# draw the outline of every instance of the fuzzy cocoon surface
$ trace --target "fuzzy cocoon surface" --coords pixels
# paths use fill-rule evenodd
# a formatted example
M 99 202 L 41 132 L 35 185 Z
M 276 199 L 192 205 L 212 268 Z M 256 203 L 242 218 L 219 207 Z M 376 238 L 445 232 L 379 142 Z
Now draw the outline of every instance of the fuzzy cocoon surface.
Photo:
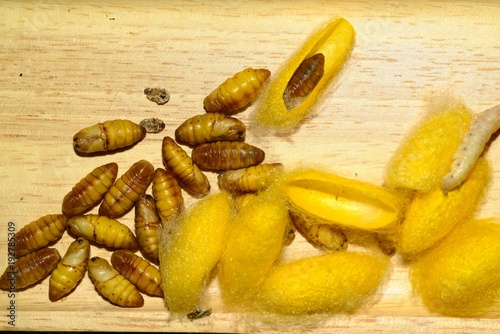
M 471 173 L 460 187 L 446 194 L 441 190 L 439 182 L 429 192 L 417 192 L 406 213 L 401 229 L 398 245 L 398 251 L 404 255 L 412 256 L 429 248 L 438 242 L 449 233 L 455 226 L 469 218 L 475 212 L 489 182 L 490 178 L 490 168 L 486 158 L 480 158 L 477 162 Z
M 218 262 L 226 243 L 229 227 L 234 215 L 234 203 L 230 194 L 226 192 L 222 192 L 207 197 L 197 202 L 194 206 L 182 213 L 176 221 L 172 222 L 172 228 L 163 228 L 160 243 L 160 266 L 164 295 L 167 306 L 172 313 L 190 312 L 198 308 L 197 304 L 209 278 L 211 272 Z
M 284 232 L 290 220 L 288 210 L 285 201 L 278 191 L 273 190 L 264 192 L 257 196 L 250 198 L 238 213 L 233 222 L 226 248 L 221 258 L 219 266 L 219 283 L 223 299 L 229 306 L 243 305 L 247 295 L 251 294 L 253 289 L 261 283 L 269 272 L 280 253 L 283 247 Z
M 389 268 L 389 258 L 385 256 L 353 252 L 335 252 L 296 260 L 287 264 L 280 265 L 275 268 L 260 287 L 255 300 L 255 308 L 267 312 L 299 315 L 326 312 L 351 312 L 356 308 L 368 297 L 374 294 Z
M 445 315 L 458 316 L 476 316 L 500 299 L 500 219 L 494 218 L 479 220 L 471 220 L 459 226 L 441 243 L 426 254 L 411 266 L 411 279 L 414 290 L 419 294 L 426 305 L 431 310 Z
M 324 25 L 315 30 L 299 49 L 285 63 L 276 75 L 271 76 L 270 81 L 264 87 L 254 114 L 255 124 L 259 126 L 263 132 L 270 130 L 285 133 L 291 132 L 296 125 L 300 124 L 307 115 L 311 113 L 313 108 L 329 84 L 339 73 L 349 56 L 354 43 L 355 33 L 353 26 L 345 19 L 338 17 L 330 20 Z M 303 61 L 319 53 L 323 54 L 325 58 L 323 73 L 319 81 L 297 106 L 290 109 L 286 107 L 283 95 L 288 84 Z M 303 73 L 299 73 L 301 85 L 307 87 L 306 83 L 315 71 L 309 68 Z
M 385 182 L 388 186 L 395 188 L 404 188 L 422 191 L 428 191 L 441 180 L 444 175 L 449 171 L 453 155 L 459 147 L 462 137 L 466 132 L 472 120 L 472 115 L 465 105 L 457 99 L 445 96 L 433 99 L 429 102 L 428 112 L 424 117 L 408 134 L 402 142 L 389 163 L 386 171 Z

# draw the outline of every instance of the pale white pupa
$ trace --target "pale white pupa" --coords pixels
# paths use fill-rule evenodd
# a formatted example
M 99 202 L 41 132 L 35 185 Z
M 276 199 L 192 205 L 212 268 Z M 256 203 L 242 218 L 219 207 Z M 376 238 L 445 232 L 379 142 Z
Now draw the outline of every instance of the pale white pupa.
M 452 157 L 453 161 L 451 165 L 450 172 L 444 176 L 441 182 L 441 187 L 444 193 L 446 193 L 461 184 L 465 179 L 473 167 L 478 158 L 484 150 L 486 144 L 491 137 L 500 127 L 500 104 L 482 112 L 475 118 L 468 131 L 464 136 L 458 149 Z

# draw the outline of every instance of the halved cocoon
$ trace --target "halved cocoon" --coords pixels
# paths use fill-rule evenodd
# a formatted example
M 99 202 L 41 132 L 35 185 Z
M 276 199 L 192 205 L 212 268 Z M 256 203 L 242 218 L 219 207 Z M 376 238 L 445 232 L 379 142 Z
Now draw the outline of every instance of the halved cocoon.
M 419 293 L 423 301 L 429 309 L 446 315 L 457 316 L 476 316 L 494 303 L 500 301 L 500 218 L 489 218 L 480 220 L 471 220 L 457 227 L 450 235 L 434 248 L 428 252 L 411 266 L 411 279 L 413 288 Z
M 286 175 L 283 184 L 283 192 L 290 205 L 291 210 L 299 214 L 316 218 L 321 223 L 336 225 L 346 228 L 351 228 L 371 232 L 392 232 L 401 219 L 402 204 L 399 196 L 385 188 L 365 182 L 345 178 L 332 173 L 328 173 L 313 169 L 298 169 Z
M 284 65 L 277 75 L 270 80 L 263 89 L 255 114 L 255 119 L 258 125 L 272 128 L 281 132 L 288 132 L 308 115 L 318 99 L 331 81 L 338 73 L 349 56 L 355 39 L 355 31 L 351 24 L 343 18 L 336 18 L 329 21 L 309 37 L 303 45 Z M 324 64 L 316 65 L 312 64 L 300 69 L 301 64 L 317 55 L 324 55 Z M 292 90 L 296 91 L 288 97 L 284 90 L 288 90 L 290 80 L 294 81 Z M 298 103 L 291 103 L 290 98 L 299 98 Z M 300 91 L 298 97 L 296 92 Z
M 384 256 L 365 253 L 347 252 L 336 252 L 301 259 L 276 267 L 259 288 L 255 301 L 255 307 L 263 311 L 284 314 L 306 314 L 324 312 L 350 312 L 360 305 L 366 298 L 375 293 L 387 271 L 389 266 L 388 258 Z

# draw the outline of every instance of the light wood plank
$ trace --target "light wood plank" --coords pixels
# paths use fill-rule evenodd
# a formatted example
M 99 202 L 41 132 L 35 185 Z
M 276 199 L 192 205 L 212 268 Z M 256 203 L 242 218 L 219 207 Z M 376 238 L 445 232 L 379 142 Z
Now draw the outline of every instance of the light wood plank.
M 385 165 L 401 140 L 424 112 L 426 98 L 430 93 L 447 91 L 459 95 L 477 112 L 499 103 L 500 82 L 498 78 L 499 66 L 500 5 L 498 1 L 303 1 L 187 1 L 95 2 L 65 4 L 61 2 L 4 2 L 0 9 L 0 151 L 2 155 L 0 162 L 0 248 L 7 248 L 7 222 L 15 222 L 17 229 L 45 214 L 59 212 L 62 198 L 78 180 L 95 167 L 111 161 L 117 162 L 122 173 L 137 160 L 146 159 L 161 168 L 161 140 L 187 118 L 203 112 L 202 99 L 222 81 L 246 67 L 267 67 L 274 73 L 320 23 L 337 15 L 347 18 L 357 29 L 357 41 L 348 64 L 313 113 L 290 138 L 252 132 L 251 108 L 237 116 L 249 125 L 247 141 L 264 148 L 268 162 L 282 162 L 289 168 L 311 163 L 327 166 L 342 175 L 377 184 L 382 184 Z M 352 315 L 327 315 L 297 321 L 275 317 L 263 318 L 226 312 L 220 299 L 216 279 L 208 287 L 204 301 L 215 309 L 211 316 L 194 322 L 170 317 L 161 299 L 147 297 L 144 308 L 131 310 L 116 307 L 99 297 L 87 276 L 73 293 L 60 302 L 52 303 L 48 300 L 48 280 L 11 298 L 2 290 L 0 300 L 1 330 L 80 330 L 297 333 L 302 331 L 355 333 L 359 332 L 384 333 L 451 333 L 494 332 L 500 330 L 500 308 L 493 309 L 481 319 L 449 318 L 430 313 L 411 292 L 406 268 L 397 255 L 392 259 L 393 272 L 382 288 L 378 300 Z M 161 117 L 168 127 L 160 134 L 150 136 L 129 150 L 89 158 L 75 155 L 70 138 L 81 128 L 107 119 L 126 118 L 137 121 L 147 117 Z M 499 216 L 500 185 L 494 178 L 478 217 Z M 148 86 L 164 86 L 171 94 L 171 102 L 162 106 L 150 103 L 142 92 Z M 284 256 L 290 259 L 316 253 L 299 235 Z M 495 175 L 499 175 L 500 150 L 498 142 L 493 142 L 487 154 Z M 16 301 L 16 327 L 8 325 L 5 315 L 10 300 Z M 66 234 L 55 246 L 63 253 L 73 239 Z M 107 250 L 92 246 L 92 254 L 110 258 Z M 133 227 L 132 211 L 121 220 Z M 0 269 L 7 265 L 7 255 L 0 255 Z M 209 177 L 216 192 L 216 175 L 210 172 Z M 185 195 L 188 206 L 196 201 Z

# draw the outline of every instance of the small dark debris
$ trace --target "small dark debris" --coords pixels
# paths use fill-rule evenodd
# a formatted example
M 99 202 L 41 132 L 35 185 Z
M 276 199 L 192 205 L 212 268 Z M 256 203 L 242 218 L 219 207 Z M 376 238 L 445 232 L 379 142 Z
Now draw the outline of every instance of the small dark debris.
M 205 317 L 210 316 L 212 312 L 212 309 L 210 308 L 204 309 L 200 308 L 187 314 L 188 319 L 192 320 L 196 320 Z
M 150 118 L 146 119 L 143 119 L 140 123 L 140 125 L 144 127 L 147 133 L 157 133 L 161 132 L 165 128 L 165 124 L 161 119 L 155 118 Z
M 23 73 L 20 73 L 19 76 L 22 77 Z
M 166 89 L 156 87 L 154 88 L 148 88 L 144 89 L 144 93 L 148 99 L 149 100 L 158 104 L 158 105 L 162 105 L 168 102 L 170 98 L 170 96 Z

